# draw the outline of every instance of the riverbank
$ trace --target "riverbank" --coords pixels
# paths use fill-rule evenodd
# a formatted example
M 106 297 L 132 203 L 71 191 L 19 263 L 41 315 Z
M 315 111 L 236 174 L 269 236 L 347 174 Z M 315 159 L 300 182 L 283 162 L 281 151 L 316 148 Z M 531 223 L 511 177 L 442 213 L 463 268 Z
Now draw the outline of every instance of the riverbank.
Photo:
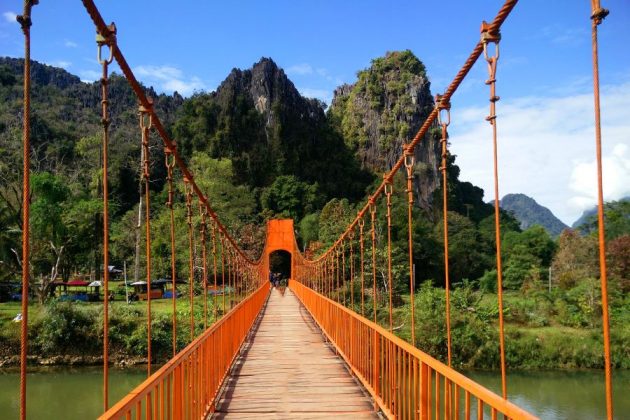
M 53 366 L 67 366 L 71 367 L 82 366 L 95 366 L 102 365 L 103 361 L 103 356 L 87 355 L 67 355 L 42 356 L 40 355 L 32 355 L 27 357 L 27 364 L 30 366 L 38 366 L 42 367 Z M 145 357 L 134 357 L 118 354 L 110 357 L 110 362 L 114 367 L 123 368 L 133 366 L 146 365 L 149 360 Z M 0 356 L 0 368 L 8 368 L 20 365 L 20 358 L 18 354 L 11 356 Z M 167 360 L 156 360 L 157 363 L 162 363 L 166 361 Z
M 586 317 L 583 313 L 585 306 L 556 290 L 551 293 L 540 291 L 535 293 L 505 292 L 504 300 L 506 361 L 509 369 L 529 370 L 560 369 L 602 369 L 604 365 L 602 332 L 596 314 Z M 29 364 L 43 366 L 59 365 L 82 366 L 102 364 L 102 303 L 52 302 L 42 306 L 34 304 L 29 307 Z M 496 295 L 465 287 L 456 287 L 451 292 L 452 365 L 458 369 L 499 369 L 498 315 Z M 147 333 L 146 302 L 127 303 L 116 300 L 110 306 L 110 360 L 114 366 L 130 366 L 147 363 Z M 418 290 L 415 297 L 416 344 L 419 349 L 444 362 L 447 351 L 444 290 L 425 283 Z M 629 297 L 611 299 L 611 336 L 612 366 L 616 369 L 630 369 L 630 310 L 626 310 Z M 152 301 L 152 345 L 153 363 L 166 362 L 172 355 L 172 303 L 169 299 Z M 0 367 L 18 365 L 20 323 L 11 321 L 19 310 L 19 303 L 1 303 L 0 308 Z M 411 340 L 411 309 L 409 295 L 397 296 L 398 305 L 394 310 L 394 332 L 403 339 Z M 177 302 L 177 349 L 182 350 L 190 341 L 190 307 L 186 298 Z M 201 296 L 194 301 L 195 335 L 203 332 L 204 306 Z M 388 309 L 383 303 L 378 309 L 379 324 L 388 327 L 389 318 Z M 213 298 L 208 300 L 208 325 L 213 322 Z M 372 304 L 367 293 L 365 311 L 371 319 Z M 217 300 L 217 317 L 222 314 L 222 300 L 220 296 Z M 360 314 L 360 299 L 355 299 L 356 309 Z M 360 289 L 355 288 L 355 297 L 360 297 Z
M 29 306 L 29 337 L 28 364 L 42 366 L 66 365 L 71 366 L 102 365 L 103 325 L 103 303 L 67 302 L 53 302 L 43 305 L 33 304 Z M 109 314 L 109 361 L 115 366 L 133 366 L 147 363 L 147 313 L 146 302 L 132 302 L 116 301 L 111 303 Z M 152 301 L 152 363 L 162 363 L 172 357 L 172 301 L 164 299 Z M 20 310 L 19 303 L 0 303 L 0 367 L 19 365 L 20 341 L 20 322 L 12 321 Z M 180 299 L 177 303 L 177 352 L 190 343 L 191 333 L 191 309 L 188 300 Z M 194 324 L 194 337 L 204 331 L 204 303 L 201 297 L 196 297 L 193 308 Z M 207 304 L 207 322 L 210 326 L 214 321 L 213 299 L 209 298 Z M 217 298 L 217 318 L 222 315 L 222 297 Z M 230 298 L 226 296 L 226 307 L 230 307 Z
M 553 290 L 549 293 L 545 290 L 534 293 L 504 292 L 505 345 L 506 361 L 508 368 L 517 370 L 604 369 L 603 341 L 600 315 L 585 305 L 581 297 L 575 298 L 560 290 Z M 496 294 L 481 292 L 465 285 L 451 289 L 451 312 L 452 364 L 459 369 L 496 369 L 500 368 L 497 298 Z M 416 344 L 419 349 L 446 363 L 447 346 L 444 290 L 424 283 L 415 295 L 415 320 Z M 630 369 L 630 297 L 617 297 L 611 300 L 611 361 L 613 369 Z M 395 333 L 407 341 L 411 335 L 411 310 L 409 294 L 401 296 L 403 304 L 394 309 L 394 323 Z M 389 325 L 388 309 L 380 306 L 378 314 L 379 323 L 384 326 Z

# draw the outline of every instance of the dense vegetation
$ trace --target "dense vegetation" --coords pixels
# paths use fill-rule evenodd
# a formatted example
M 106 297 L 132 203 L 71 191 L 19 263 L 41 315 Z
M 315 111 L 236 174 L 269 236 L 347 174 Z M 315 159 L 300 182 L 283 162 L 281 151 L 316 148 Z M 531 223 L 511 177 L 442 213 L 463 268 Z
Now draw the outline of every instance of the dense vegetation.
M 376 59 L 370 68 L 359 72 L 357 84 L 345 88 L 327 114 L 321 102 L 302 98 L 282 70 L 266 58 L 247 71 L 234 70 L 215 93 L 198 93 L 188 99 L 149 92 L 165 124 L 217 213 L 251 256 L 257 258 L 263 239 L 265 220 L 276 217 L 293 217 L 298 229 L 300 246 L 315 256 L 333 243 L 365 202 L 365 197 L 380 181 L 380 173 L 400 152 L 399 146 L 417 127 L 417 118 L 433 105 L 423 64 L 407 50 Z M 62 303 L 50 298 L 49 285 L 54 279 L 69 279 L 77 273 L 97 280 L 100 276 L 102 222 L 98 84 L 86 84 L 62 70 L 33 63 L 33 81 L 32 265 L 28 268 L 41 305 L 33 306 L 33 349 L 43 354 L 72 351 L 67 342 L 89 351 L 99 349 L 102 331 L 100 305 Z M 556 240 L 537 224 L 522 230 L 518 221 L 508 212 L 502 212 L 501 221 L 508 330 L 508 363 L 513 367 L 601 367 L 601 312 L 595 223 L 589 221 L 581 231 L 565 230 Z M 462 180 L 453 155 L 448 160 L 450 278 L 453 286 L 453 339 L 456 364 L 475 367 L 496 367 L 496 280 L 493 206 L 484 202 L 482 189 Z M 111 175 L 112 264 L 131 267 L 133 279 L 141 279 L 145 263 L 142 236 L 139 179 L 140 138 L 135 97 L 122 78 L 113 75 L 110 83 L 112 120 Z M 413 227 L 418 347 L 441 359 L 445 353 L 442 211 L 431 203 L 441 201 L 441 187 L 432 179 L 438 155 L 430 147 L 422 150 L 414 176 L 419 206 L 413 207 Z M 0 172 L 0 283 L 15 281 L 19 276 L 21 209 L 21 60 L 0 59 Z M 625 201 L 606 205 L 614 366 L 630 368 L 630 301 L 630 209 Z M 396 332 L 409 337 L 409 276 L 408 272 L 405 180 L 400 173 L 394 180 L 392 239 Z M 153 267 L 156 277 L 169 276 L 170 251 L 163 157 L 158 138 L 151 137 Z M 116 303 L 113 315 L 113 346 L 123 354 L 143 356 L 143 313 L 136 306 Z M 380 199 L 377 205 L 378 296 L 387 294 L 385 203 Z M 0 312 L 1 340 L 5 353 L 17 347 L 17 324 L 9 323 L 18 308 L 5 303 L 7 311 Z M 177 223 L 177 273 L 187 273 L 188 248 L 185 223 Z M 185 213 L 182 179 L 176 178 L 175 218 L 183 220 Z M 167 355 L 170 337 L 156 334 L 156 349 Z M 155 328 L 170 328 L 168 315 L 158 314 Z M 378 302 L 379 319 L 386 320 L 386 301 Z M 436 132 L 431 132 L 423 144 L 437 145 Z M 377 171 L 365 158 L 372 156 L 383 165 Z

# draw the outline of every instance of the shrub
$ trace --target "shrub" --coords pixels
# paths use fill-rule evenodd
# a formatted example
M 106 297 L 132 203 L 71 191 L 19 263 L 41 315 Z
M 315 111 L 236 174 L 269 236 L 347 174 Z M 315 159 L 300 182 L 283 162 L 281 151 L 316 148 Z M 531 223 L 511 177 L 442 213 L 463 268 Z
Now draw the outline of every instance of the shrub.
M 78 351 L 89 352 L 96 350 L 101 346 L 99 332 L 95 325 L 98 313 L 88 306 L 70 302 L 61 302 L 51 301 L 44 309 L 31 327 L 31 343 L 45 354 L 57 354 L 65 352 L 74 353 Z

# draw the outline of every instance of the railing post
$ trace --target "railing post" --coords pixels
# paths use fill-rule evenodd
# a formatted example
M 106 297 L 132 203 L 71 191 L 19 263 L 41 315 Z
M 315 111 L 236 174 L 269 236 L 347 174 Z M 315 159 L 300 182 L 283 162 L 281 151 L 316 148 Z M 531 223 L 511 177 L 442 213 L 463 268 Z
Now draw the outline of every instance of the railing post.
M 430 404 L 429 400 L 430 384 L 430 379 L 428 366 L 424 363 L 421 362 L 420 367 L 420 418 L 423 420 L 429 420 L 429 414 L 428 412 Z
M 379 368 L 380 364 L 379 362 L 380 356 L 378 350 L 378 334 L 375 329 L 373 332 L 373 384 L 375 395 L 380 396 L 379 377 Z M 378 405 L 375 399 L 374 404 L 374 410 L 378 411 L 379 409 Z

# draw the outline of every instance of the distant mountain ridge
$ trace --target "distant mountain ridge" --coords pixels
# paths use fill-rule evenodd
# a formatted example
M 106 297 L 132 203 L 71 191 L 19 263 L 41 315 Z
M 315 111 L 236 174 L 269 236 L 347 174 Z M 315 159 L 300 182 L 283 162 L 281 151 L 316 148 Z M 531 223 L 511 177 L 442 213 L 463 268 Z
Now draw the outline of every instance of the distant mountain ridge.
M 597 215 L 598 207 L 594 206 L 589 209 L 585 210 L 579 218 L 572 224 L 571 228 L 576 229 L 580 228 L 586 223 L 590 221 L 592 217 Z M 621 198 L 617 202 L 630 202 L 630 196 Z
M 547 230 L 553 236 L 557 236 L 565 229 L 569 227 L 560 220 L 547 208 L 539 204 L 532 198 L 524 194 L 506 194 L 500 202 L 500 207 L 505 210 L 513 213 L 516 218 L 520 223 L 521 229 L 526 229 L 536 224 L 541 226 Z

